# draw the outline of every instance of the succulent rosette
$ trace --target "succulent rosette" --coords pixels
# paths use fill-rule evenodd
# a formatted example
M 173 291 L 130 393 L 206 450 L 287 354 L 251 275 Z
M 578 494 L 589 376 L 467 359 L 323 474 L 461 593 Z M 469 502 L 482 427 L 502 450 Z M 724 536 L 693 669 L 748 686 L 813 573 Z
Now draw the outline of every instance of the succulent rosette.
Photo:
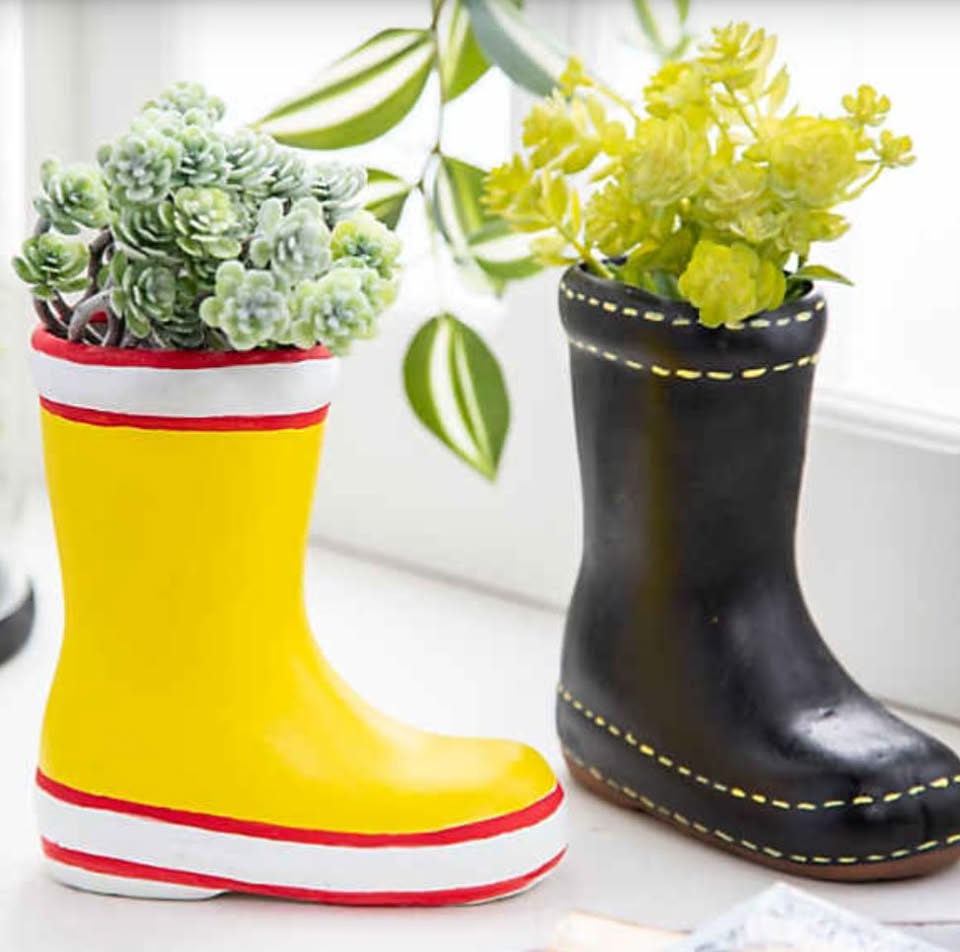
M 289 323 L 289 313 L 286 296 L 271 273 L 263 270 L 246 270 L 238 261 L 225 262 L 218 270 L 214 295 L 205 299 L 200 306 L 200 316 L 206 325 L 222 330 L 233 349 L 248 350 L 286 337 Z
M 225 190 L 215 187 L 196 188 L 184 185 L 174 193 L 174 228 L 178 247 L 191 257 L 227 259 L 234 258 L 240 253 L 241 243 L 239 239 L 244 231 L 242 214 L 238 205 Z
M 260 209 L 257 232 L 250 245 L 250 259 L 257 267 L 270 269 L 280 281 L 287 285 L 295 284 L 298 280 L 315 276 L 326 271 L 331 261 L 330 234 L 325 223 L 321 204 L 314 198 L 299 198 L 285 215 L 282 201 L 272 197 L 264 202 Z
M 64 239 L 58 235 L 46 233 L 27 239 L 22 246 L 21 255 L 14 259 L 14 267 L 19 277 L 29 285 L 34 296 L 39 299 L 44 300 L 56 297 L 60 294 L 81 290 L 86 286 L 85 270 L 87 265 L 87 252 L 82 243 Z
M 370 213 L 366 211 L 359 211 L 353 215 L 340 221 L 334 229 L 331 240 L 331 249 L 335 260 L 340 263 L 361 264 L 371 268 L 386 280 L 393 276 L 402 246 L 397 236 Z
M 218 97 L 210 95 L 201 84 L 187 81 L 178 81 L 166 88 L 160 96 L 147 102 L 145 109 L 154 108 L 167 112 L 174 112 L 183 115 L 199 112 L 211 124 L 218 122 L 223 118 L 226 110 L 224 102 Z
M 120 136 L 112 145 L 103 147 L 97 155 L 105 178 L 110 186 L 113 204 L 117 206 L 158 203 L 167 195 L 181 160 L 183 146 L 160 129 L 152 126 L 147 126 Z
M 41 167 L 41 181 L 44 193 L 35 200 L 34 205 L 42 219 L 47 219 L 54 228 L 63 234 L 76 234 L 84 227 L 93 229 L 104 227 L 108 222 L 110 214 L 107 191 L 102 179 L 94 167 L 77 165 L 64 168 L 55 160 L 46 160 Z
M 316 280 L 300 282 L 291 298 L 291 319 L 289 331 L 289 342 L 301 347 L 309 346 L 309 342 L 322 340 L 334 354 L 347 353 L 352 340 L 371 337 L 375 330 L 376 311 L 365 283 L 364 272 L 371 269 L 360 268 L 337 268 Z
M 124 253 L 117 253 L 110 261 L 110 273 L 113 283 L 111 294 L 111 303 L 116 313 L 124 318 L 130 331 L 138 338 L 148 338 L 153 324 L 165 324 L 173 319 L 176 296 L 176 274 L 169 266 L 149 260 L 137 260 L 129 261 Z
M 36 234 L 25 242 L 13 266 L 35 295 L 37 312 L 53 333 L 88 342 L 177 349 L 206 348 L 247 350 L 257 347 L 310 347 L 322 342 L 343 354 L 353 339 L 372 336 L 379 316 L 393 303 L 397 290 L 400 241 L 374 218 L 356 207 L 366 180 L 365 169 L 340 162 L 315 166 L 257 130 L 221 130 L 224 104 L 195 83 L 177 83 L 147 103 L 125 132 L 98 151 L 98 167 L 63 166 L 52 160 L 42 165 Z M 86 242 L 64 238 L 92 230 Z M 107 322 L 91 320 L 98 311 L 107 314 Z M 84 292 L 72 303 L 64 296 Z

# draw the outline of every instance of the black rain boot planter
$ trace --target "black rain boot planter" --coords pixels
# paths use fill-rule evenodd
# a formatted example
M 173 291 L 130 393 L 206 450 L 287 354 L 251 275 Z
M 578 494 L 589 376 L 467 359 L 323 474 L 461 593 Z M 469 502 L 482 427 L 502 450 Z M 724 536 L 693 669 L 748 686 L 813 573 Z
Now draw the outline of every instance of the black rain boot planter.
M 0 664 L 18 652 L 28 638 L 32 628 L 35 612 L 33 590 L 25 575 L 8 562 L 0 559 Z
M 731 328 L 711 330 L 697 323 L 695 310 L 573 267 L 561 283 L 560 308 L 571 346 L 572 379 L 584 502 L 584 556 L 568 616 L 557 705 L 558 729 L 573 776 L 610 801 L 648 812 L 689 835 L 784 872 L 834 880 L 894 879 L 930 873 L 960 859 L 960 760 L 941 743 L 905 724 L 864 692 L 834 659 L 808 613 L 796 574 L 794 536 L 814 369 L 826 322 L 825 303 L 816 292 Z

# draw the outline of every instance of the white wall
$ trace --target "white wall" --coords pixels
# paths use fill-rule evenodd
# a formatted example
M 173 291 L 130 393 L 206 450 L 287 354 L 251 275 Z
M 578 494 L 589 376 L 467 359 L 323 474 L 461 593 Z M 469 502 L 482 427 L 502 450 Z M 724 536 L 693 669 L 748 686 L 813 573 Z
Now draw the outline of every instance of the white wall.
M 24 412 L 30 398 L 20 352 L 31 320 L 25 298 L 15 286 L 15 278 L 8 262 L 22 241 L 25 218 L 23 211 L 24 177 L 25 115 L 23 6 L 19 0 L 0 0 L 0 184 L 0 343 L 0 552 L 11 544 L 28 474 L 35 471 L 31 465 L 29 426 Z

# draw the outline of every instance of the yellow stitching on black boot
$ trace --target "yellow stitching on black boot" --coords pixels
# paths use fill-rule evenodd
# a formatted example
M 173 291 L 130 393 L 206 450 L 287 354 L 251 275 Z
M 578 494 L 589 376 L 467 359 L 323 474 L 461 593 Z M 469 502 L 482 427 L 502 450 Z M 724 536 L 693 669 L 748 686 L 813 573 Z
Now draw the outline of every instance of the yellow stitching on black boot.
M 573 291 L 564 282 L 560 282 L 560 291 L 569 299 L 584 301 L 593 307 L 599 308 L 608 313 L 615 313 L 619 312 L 628 317 L 637 317 L 641 315 L 637 308 L 620 306 L 619 302 L 593 296 L 588 297 L 582 293 Z M 730 330 L 739 331 L 745 328 L 764 329 L 771 328 L 775 324 L 766 318 L 755 318 L 746 321 L 725 326 Z M 811 311 L 801 311 L 796 314 L 778 318 L 775 322 L 776 327 L 785 327 L 794 322 L 807 322 L 815 316 Z M 665 313 L 648 310 L 643 313 L 643 319 L 658 322 L 665 322 Z M 668 321 L 673 326 L 690 326 L 693 322 L 689 318 L 679 317 Z M 821 299 L 814 304 L 815 311 L 822 311 L 826 305 Z
M 564 748 L 564 754 L 578 766 L 587 770 L 590 776 L 631 800 L 638 802 L 650 811 L 660 815 L 683 827 L 690 828 L 705 836 L 712 836 L 730 845 L 734 845 L 752 852 L 760 852 L 772 858 L 798 864 L 836 865 L 847 866 L 896 860 L 924 853 L 936 849 L 960 844 L 960 833 L 953 834 L 942 840 L 929 840 L 911 848 L 901 848 L 886 854 L 870 854 L 862 857 L 846 855 L 834 857 L 818 855 L 810 857 L 800 854 L 786 854 L 781 850 L 768 846 L 759 845 L 750 840 L 739 838 L 721 829 L 711 829 L 707 826 L 654 801 L 604 774 L 595 767 L 589 766 L 569 749 Z
M 585 707 L 562 683 L 557 689 L 558 695 L 574 709 L 618 739 L 635 748 L 642 754 L 666 768 L 698 783 L 739 800 L 783 810 L 797 810 L 811 812 L 823 809 L 870 806 L 879 801 L 893 803 L 907 795 L 916 797 L 937 790 L 944 790 L 954 786 L 960 786 L 960 775 L 939 777 L 926 784 L 917 784 L 904 791 L 892 791 L 882 795 L 859 794 L 850 800 L 832 799 L 818 803 L 807 801 L 792 802 L 759 792 L 747 793 L 745 789 L 736 785 L 731 786 L 712 779 L 683 764 L 676 763 L 675 759 L 645 742 L 640 742 L 632 732 Z

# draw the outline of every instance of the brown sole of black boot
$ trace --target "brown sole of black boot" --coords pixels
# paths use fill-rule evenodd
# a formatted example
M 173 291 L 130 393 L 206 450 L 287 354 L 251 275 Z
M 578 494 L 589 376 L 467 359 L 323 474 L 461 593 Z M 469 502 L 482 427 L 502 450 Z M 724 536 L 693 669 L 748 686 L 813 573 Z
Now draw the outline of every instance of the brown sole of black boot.
M 563 752 L 571 775 L 578 783 L 600 798 L 618 806 L 645 813 L 704 844 L 785 874 L 820 880 L 854 883 L 897 880 L 926 876 L 942 870 L 960 860 L 960 845 L 920 852 L 901 859 L 873 861 L 867 859 L 847 861 L 847 858 L 805 857 L 789 860 L 779 859 L 771 848 L 737 839 L 722 831 L 714 830 L 673 812 L 609 778 L 596 769 L 585 764 L 568 751 Z

